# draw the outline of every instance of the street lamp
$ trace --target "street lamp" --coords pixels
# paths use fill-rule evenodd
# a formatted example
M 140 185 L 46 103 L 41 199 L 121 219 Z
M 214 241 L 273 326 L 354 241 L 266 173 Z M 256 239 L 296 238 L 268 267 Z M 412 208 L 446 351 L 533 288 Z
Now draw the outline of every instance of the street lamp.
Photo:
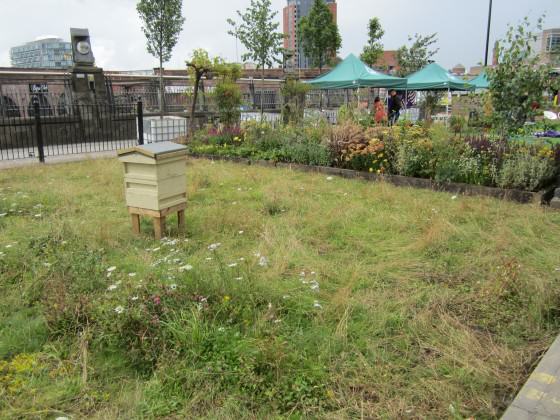
M 485 67 L 489 66 L 488 65 L 489 41 L 490 42 L 491 21 L 492 17 L 492 0 L 490 0 L 489 3 L 488 23 L 487 32 L 486 46 L 485 57 Z

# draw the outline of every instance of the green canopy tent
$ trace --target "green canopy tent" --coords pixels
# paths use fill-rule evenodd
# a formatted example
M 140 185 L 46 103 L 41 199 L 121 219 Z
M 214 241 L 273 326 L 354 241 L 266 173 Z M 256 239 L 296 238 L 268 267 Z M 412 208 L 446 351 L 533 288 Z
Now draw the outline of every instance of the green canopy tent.
M 407 89 L 414 91 L 447 91 L 450 98 L 451 96 L 451 91 L 462 91 L 474 89 L 472 88 L 474 87 L 467 82 L 453 75 L 436 63 L 432 63 L 422 69 L 412 74 L 407 77 Z M 449 102 L 446 108 L 447 115 L 449 115 Z
M 482 72 L 482 73 L 473 79 L 469 81 L 469 84 L 473 86 L 476 89 L 489 89 L 490 84 L 487 76 L 486 72 Z
M 369 67 L 353 54 L 350 54 L 347 58 L 327 73 L 313 80 L 306 82 L 316 89 L 348 89 L 364 87 L 389 88 L 406 88 L 407 83 L 406 79 L 383 74 L 374 70 Z
M 412 74 L 407 77 L 408 82 L 407 89 L 417 91 L 424 91 L 443 90 L 447 91 L 458 90 L 470 90 L 474 87 L 467 82 L 453 75 L 436 63 L 432 63 L 420 70 Z

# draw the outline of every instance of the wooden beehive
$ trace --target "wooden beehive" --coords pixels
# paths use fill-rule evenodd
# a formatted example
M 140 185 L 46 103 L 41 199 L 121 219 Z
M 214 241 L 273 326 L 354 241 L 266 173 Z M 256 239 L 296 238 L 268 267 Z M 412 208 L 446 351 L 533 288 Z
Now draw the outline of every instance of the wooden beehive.
M 186 147 L 170 142 L 162 142 L 125 149 L 118 152 L 119 160 L 124 163 L 126 201 L 128 206 L 134 208 L 158 211 L 181 205 L 186 203 L 186 191 L 185 168 L 187 151 Z

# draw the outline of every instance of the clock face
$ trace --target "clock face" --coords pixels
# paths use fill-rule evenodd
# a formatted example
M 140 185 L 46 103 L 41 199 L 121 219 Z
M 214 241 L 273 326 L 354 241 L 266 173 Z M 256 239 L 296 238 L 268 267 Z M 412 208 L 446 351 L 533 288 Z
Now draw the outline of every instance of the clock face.
M 89 53 L 90 51 L 90 44 L 86 41 L 79 41 L 76 46 L 77 50 L 80 54 L 85 55 Z

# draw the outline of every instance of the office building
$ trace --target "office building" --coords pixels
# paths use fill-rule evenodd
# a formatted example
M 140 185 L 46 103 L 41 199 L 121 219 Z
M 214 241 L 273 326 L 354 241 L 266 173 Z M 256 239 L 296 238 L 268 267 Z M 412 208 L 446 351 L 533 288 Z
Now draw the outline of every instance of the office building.
M 536 52 L 540 57 L 540 62 L 543 64 L 549 64 L 556 67 L 560 67 L 560 28 L 546 29 L 542 33 L 538 34 L 534 47 Z
M 284 41 L 284 48 L 289 52 L 290 56 L 287 60 L 286 67 L 299 68 L 310 68 L 311 64 L 310 59 L 304 55 L 302 44 L 299 39 L 298 32 L 299 24 L 302 18 L 308 16 L 313 5 L 314 0 L 288 0 L 287 5 L 283 11 L 283 25 L 284 33 L 286 37 Z M 328 6 L 333 16 L 335 23 L 337 22 L 337 5 L 336 0 L 323 0 Z
M 45 37 L 10 49 L 11 63 L 13 67 L 24 68 L 66 69 L 73 65 L 72 54 L 72 46 L 70 42 L 66 42 L 59 38 L 55 37 Z

